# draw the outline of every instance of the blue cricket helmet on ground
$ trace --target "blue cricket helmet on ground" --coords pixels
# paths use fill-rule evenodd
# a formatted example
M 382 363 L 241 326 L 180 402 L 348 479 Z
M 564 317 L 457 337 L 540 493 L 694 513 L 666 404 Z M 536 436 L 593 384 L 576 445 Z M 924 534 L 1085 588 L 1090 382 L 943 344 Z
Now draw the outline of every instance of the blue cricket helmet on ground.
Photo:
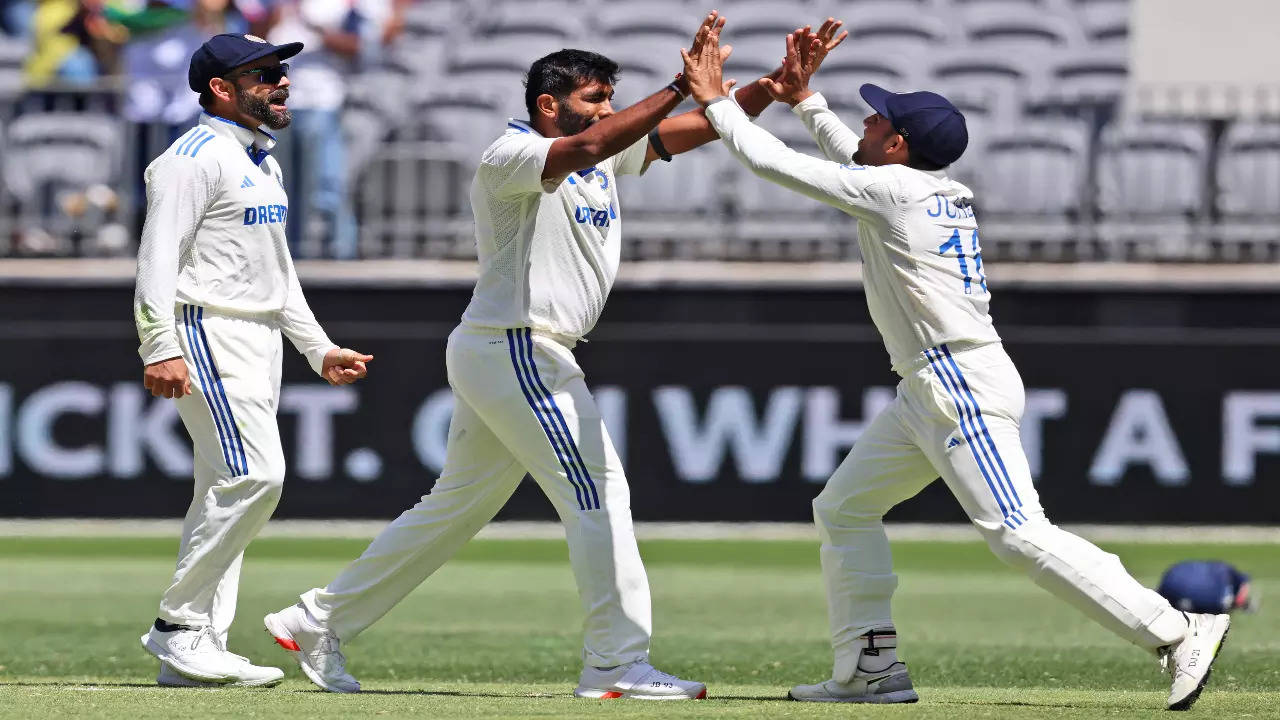
M 1237 610 L 1253 610 L 1256 606 L 1256 597 L 1251 591 L 1249 576 L 1225 562 L 1215 561 L 1185 561 L 1172 566 L 1164 573 L 1157 591 L 1175 607 L 1186 612 L 1221 613 Z

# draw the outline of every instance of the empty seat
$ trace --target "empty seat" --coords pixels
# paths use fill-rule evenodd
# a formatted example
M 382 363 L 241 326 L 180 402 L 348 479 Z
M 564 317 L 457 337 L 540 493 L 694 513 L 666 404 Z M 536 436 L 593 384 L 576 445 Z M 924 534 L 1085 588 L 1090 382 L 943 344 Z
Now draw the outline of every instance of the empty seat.
M 1020 113 L 1032 87 L 1042 82 L 1043 70 L 1035 67 L 1022 58 L 978 48 L 967 48 L 939 52 L 931 56 L 927 71 L 929 89 L 942 94 L 953 101 L 979 103 L 995 108 L 995 112 L 1003 116 L 1012 116 Z
M 1216 173 L 1218 189 L 1217 206 L 1225 218 L 1280 218 L 1280 123 L 1239 121 L 1229 128 L 1223 138 L 1216 166 Z
M 643 176 L 619 179 L 620 199 L 624 216 L 629 216 L 633 213 L 639 216 L 694 215 L 719 215 L 723 189 L 720 184 L 720 165 L 723 160 L 723 149 L 714 143 L 674 156 L 670 163 L 655 160 Z
M 0 34 L 0 98 L 13 98 L 22 92 L 25 82 L 23 71 L 23 64 L 31 50 L 30 43 L 25 39 L 16 38 Z
M 980 145 L 971 145 L 971 152 L 976 152 L 978 160 L 967 165 L 976 196 L 975 205 L 982 213 L 1017 216 L 1055 216 L 1058 220 L 1068 215 L 1079 215 L 1084 206 L 1088 164 L 1088 130 L 1084 123 L 1065 120 L 1055 121 L 1022 121 L 1013 127 L 991 130 Z
M 1046 71 L 1046 80 L 1038 84 L 1039 90 L 1033 91 L 1030 101 L 1033 106 L 1042 107 L 1070 109 L 1074 106 L 1108 104 L 1115 103 L 1123 97 L 1128 83 L 1129 67 L 1127 53 L 1122 47 L 1119 52 L 1095 46 L 1090 48 L 1071 48 L 1052 55 Z
M 1012 57 L 1057 51 L 1082 45 L 1086 41 L 1074 15 L 1055 11 L 1049 8 L 1002 2 L 993 4 L 988 2 L 963 8 L 961 14 L 967 39 L 971 44 L 996 52 L 1007 53 Z
M 727 22 L 721 41 L 731 44 L 744 38 L 758 36 L 778 37 L 781 43 L 782 38 L 798 26 L 807 22 L 820 22 L 821 18 L 817 17 L 815 6 L 801 0 L 739 0 L 720 9 Z
M 914 3 L 882 2 L 864 2 L 851 9 L 850 15 L 846 20 L 846 28 L 850 34 L 847 43 L 833 52 L 833 56 L 852 48 L 865 48 L 870 43 L 880 44 L 891 54 L 906 52 L 920 53 L 958 42 L 962 42 L 962 38 L 956 38 L 947 13 L 940 9 L 928 7 L 913 7 Z
M 477 29 L 482 37 L 493 39 L 512 37 L 539 39 L 553 43 L 571 44 L 584 35 L 586 15 L 582 3 L 560 0 L 528 0 L 516 3 L 503 3 L 491 6 L 477 18 Z
M 1204 187 L 1208 142 L 1205 127 L 1196 123 L 1142 122 L 1134 120 L 1116 123 L 1104 128 L 1099 143 L 1097 197 L 1099 209 L 1107 216 L 1153 216 L 1171 220 L 1198 216 L 1204 208 Z
M 512 107 L 505 98 L 495 93 L 479 91 L 463 78 L 452 82 L 433 87 L 415 97 L 411 115 L 412 121 L 398 129 L 396 134 L 400 139 L 443 140 L 457 144 L 460 156 L 474 164 L 479 162 L 480 153 L 504 131 L 508 118 L 513 116 Z M 526 113 L 519 111 L 514 117 L 523 117 Z
M 122 161 L 123 132 L 118 119 L 107 115 L 91 113 L 52 112 L 27 114 L 15 118 L 8 127 L 3 174 L 6 185 L 12 194 L 22 202 L 34 202 L 44 189 L 82 189 L 95 184 L 114 185 L 119 183 Z
M 593 10 L 595 24 L 601 39 L 610 44 L 621 41 L 656 43 L 658 47 L 674 47 L 677 51 L 681 47 L 688 47 L 705 10 L 694 3 L 675 2 L 658 0 L 654 2 L 605 2 Z
M 845 45 L 830 54 L 810 83 L 813 89 L 821 91 L 833 106 L 845 108 L 865 108 L 858 91 L 863 83 L 872 83 L 895 92 L 905 92 L 923 89 L 921 71 L 924 66 L 923 57 L 906 52 L 890 52 L 883 45 L 863 46 L 849 46 Z
M 411 43 L 431 36 L 442 37 L 452 33 L 467 20 L 467 3 L 445 0 L 432 0 L 428 2 L 409 2 L 404 12 L 404 33 Z

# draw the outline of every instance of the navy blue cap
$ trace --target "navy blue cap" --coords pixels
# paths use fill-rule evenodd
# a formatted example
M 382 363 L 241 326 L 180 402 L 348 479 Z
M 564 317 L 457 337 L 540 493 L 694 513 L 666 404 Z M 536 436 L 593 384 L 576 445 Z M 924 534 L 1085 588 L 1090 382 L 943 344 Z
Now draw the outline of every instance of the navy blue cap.
M 913 150 L 925 159 L 940 166 L 950 165 L 962 156 L 968 144 L 967 126 L 962 113 L 947 99 L 937 93 L 929 92 L 894 93 L 869 83 L 861 86 L 860 95 L 875 111 L 889 120 Z
M 1186 612 L 1213 613 L 1222 613 L 1237 609 L 1251 609 L 1252 601 L 1249 591 L 1249 576 L 1226 563 L 1218 561 L 1187 561 L 1173 565 L 1164 573 L 1157 591 L 1175 607 Z
M 190 89 L 198 93 L 204 91 L 210 79 L 223 76 L 236 67 L 273 54 L 281 60 L 297 55 L 303 48 L 303 43 L 296 42 L 274 45 L 256 36 L 226 33 L 213 36 L 194 52 L 191 59 L 188 76 Z

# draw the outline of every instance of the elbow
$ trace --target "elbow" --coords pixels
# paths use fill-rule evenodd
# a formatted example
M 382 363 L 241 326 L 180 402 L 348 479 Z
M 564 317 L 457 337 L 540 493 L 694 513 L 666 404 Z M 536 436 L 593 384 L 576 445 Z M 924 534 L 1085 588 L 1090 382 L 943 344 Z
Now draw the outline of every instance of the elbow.
M 589 138 L 576 138 L 572 148 L 574 156 L 582 161 L 584 165 L 594 164 L 606 158 L 608 152 L 603 141 Z

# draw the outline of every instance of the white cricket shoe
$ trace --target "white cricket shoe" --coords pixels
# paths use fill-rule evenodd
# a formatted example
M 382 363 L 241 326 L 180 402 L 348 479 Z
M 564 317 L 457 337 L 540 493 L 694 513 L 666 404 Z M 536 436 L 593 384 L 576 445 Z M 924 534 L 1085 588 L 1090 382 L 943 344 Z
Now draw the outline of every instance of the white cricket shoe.
M 330 692 L 353 693 L 360 691 L 360 683 L 345 670 L 345 657 L 339 649 L 340 641 L 333 633 L 308 621 L 306 611 L 301 602 L 275 613 L 266 615 L 263 621 L 266 628 L 282 648 L 291 652 L 304 674 L 316 685 Z
M 140 642 L 146 650 L 178 673 L 190 679 L 221 684 L 238 680 L 239 662 L 220 648 L 212 628 L 184 629 L 165 632 L 154 627 L 140 637 Z
M 1208 681 L 1214 662 L 1217 658 L 1230 626 L 1230 617 L 1226 614 L 1198 614 L 1186 613 L 1189 625 L 1187 634 L 1180 643 L 1159 649 L 1160 663 L 1173 680 L 1168 702 L 1168 710 L 1187 710 L 1194 704 Z
M 285 673 L 278 668 L 253 665 L 247 658 L 229 652 L 230 657 L 241 660 L 238 679 L 228 683 L 218 683 L 195 680 L 181 675 L 166 663 L 162 662 L 156 679 L 157 685 L 168 687 L 198 687 L 205 688 L 228 687 L 274 687 L 282 682 Z
M 860 670 L 848 684 L 832 679 L 813 685 L 798 685 L 789 692 L 788 698 L 795 701 L 861 703 L 914 703 L 920 699 L 913 687 L 905 663 L 896 662 L 880 672 L 864 674 Z
M 705 683 L 688 681 L 658 670 L 646 662 L 636 662 L 605 670 L 588 666 L 583 668 L 579 685 L 574 692 L 574 696 L 582 698 L 609 699 L 624 698 L 648 700 L 677 700 L 704 699 L 707 694 Z

